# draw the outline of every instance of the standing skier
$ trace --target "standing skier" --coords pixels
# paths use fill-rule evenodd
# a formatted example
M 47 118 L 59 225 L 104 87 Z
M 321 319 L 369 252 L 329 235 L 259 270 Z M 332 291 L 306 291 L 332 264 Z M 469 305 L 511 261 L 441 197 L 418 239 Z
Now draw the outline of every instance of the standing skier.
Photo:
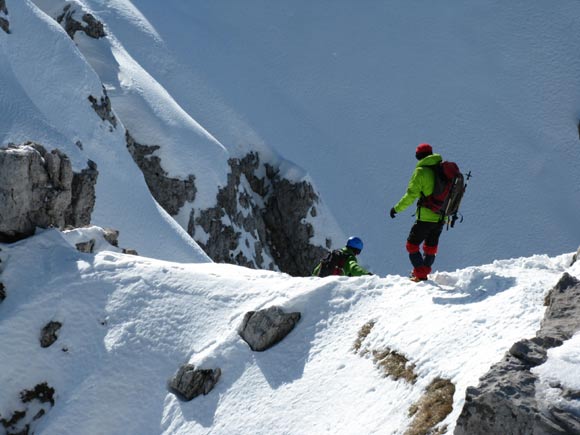
M 443 162 L 440 154 L 434 154 L 432 148 L 429 144 L 423 143 L 416 148 L 416 158 L 418 162 L 409 182 L 406 193 L 390 211 L 390 217 L 395 218 L 396 214 L 403 211 L 418 199 L 416 221 L 412 227 L 408 236 L 406 246 L 413 269 L 411 279 L 416 282 L 427 280 L 437 253 L 439 240 L 445 221 L 440 214 L 435 212 L 428 208 L 421 206 L 421 199 L 432 194 L 435 186 L 435 172 L 429 167 Z M 420 246 L 423 242 L 423 255 L 420 251 Z

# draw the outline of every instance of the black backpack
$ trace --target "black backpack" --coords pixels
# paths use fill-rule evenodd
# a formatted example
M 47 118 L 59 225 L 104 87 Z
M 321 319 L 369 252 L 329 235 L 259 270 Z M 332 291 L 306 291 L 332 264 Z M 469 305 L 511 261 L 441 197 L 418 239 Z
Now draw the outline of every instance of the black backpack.
M 464 177 L 455 162 L 444 161 L 438 164 L 430 166 L 424 166 L 433 170 L 435 175 L 435 181 L 433 193 L 428 196 L 422 196 L 418 203 L 419 206 L 425 207 L 439 214 L 442 221 L 447 217 L 451 217 L 450 226 L 453 227 L 455 222 L 458 218 L 459 207 L 466 187 Z
M 344 273 L 343 268 L 349 256 L 350 255 L 341 250 L 333 250 L 328 253 L 320 262 L 320 269 L 318 275 L 320 277 L 324 277 L 332 275 L 343 275 Z

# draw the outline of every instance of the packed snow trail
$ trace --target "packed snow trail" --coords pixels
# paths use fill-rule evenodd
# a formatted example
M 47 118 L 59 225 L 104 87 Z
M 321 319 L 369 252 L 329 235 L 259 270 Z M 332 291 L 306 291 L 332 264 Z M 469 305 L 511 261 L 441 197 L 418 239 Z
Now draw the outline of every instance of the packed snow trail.
M 452 412 L 443 423 L 451 434 L 462 406 L 466 387 L 474 384 L 518 339 L 534 336 L 544 312 L 543 298 L 570 263 L 571 255 L 555 257 L 540 256 L 498 261 L 491 264 L 435 274 L 432 281 L 416 284 L 399 275 L 358 277 L 295 278 L 279 273 L 220 264 L 181 264 L 122 254 L 100 243 L 96 254 L 84 254 L 73 249 L 85 230 L 62 234 L 52 229 L 15 244 L 1 246 L 2 278 L 8 296 L 0 306 L 0 347 L 11 351 L 0 353 L 0 415 L 9 416 L 17 409 L 19 392 L 45 381 L 56 390 L 56 404 L 36 425 L 37 434 L 217 434 L 240 433 L 271 434 L 351 433 L 402 434 L 409 425 L 408 408 L 422 396 L 425 387 L 437 376 L 448 378 L 457 386 Z M 303 313 L 300 323 L 282 342 L 265 352 L 253 353 L 236 332 L 246 312 L 273 305 Z M 222 368 L 222 377 L 213 391 L 190 402 L 181 402 L 167 390 L 167 380 L 187 361 L 201 368 Z M 395 349 L 415 365 L 416 384 L 385 377 L 373 361 L 372 351 Z M 52 319 L 63 323 L 57 342 L 46 350 L 38 346 L 39 330 Z M 374 325 L 358 352 L 352 350 L 362 326 L 373 319 Z

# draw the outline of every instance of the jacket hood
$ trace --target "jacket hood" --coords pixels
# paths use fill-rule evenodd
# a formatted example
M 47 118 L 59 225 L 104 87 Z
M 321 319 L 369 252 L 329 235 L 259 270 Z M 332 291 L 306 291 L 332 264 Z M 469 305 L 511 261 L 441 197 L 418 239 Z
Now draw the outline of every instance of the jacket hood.
M 422 159 L 418 162 L 416 166 L 418 167 L 429 166 L 435 165 L 442 162 L 442 156 L 438 154 L 432 154 Z

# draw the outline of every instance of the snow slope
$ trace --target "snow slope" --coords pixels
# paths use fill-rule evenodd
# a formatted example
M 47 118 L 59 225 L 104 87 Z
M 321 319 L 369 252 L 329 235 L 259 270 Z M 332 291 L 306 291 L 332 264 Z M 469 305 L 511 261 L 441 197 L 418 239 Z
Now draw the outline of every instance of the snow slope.
M 11 34 L 0 33 L 0 144 L 19 143 L 32 140 L 40 143 L 49 150 L 57 147 L 68 155 L 77 171 L 86 167 L 89 158 L 98 164 L 99 175 L 96 191 L 97 200 L 93 216 L 93 223 L 120 230 L 120 243 L 123 247 L 135 249 L 142 254 L 175 261 L 211 261 L 198 246 L 152 198 L 140 172 L 126 149 L 124 128 L 120 125 L 116 128 L 98 117 L 88 100 L 89 95 L 100 98 L 103 93 L 101 80 L 76 48 L 63 29 L 28 1 L 8 3 Z
M 565 271 L 580 277 L 579 264 L 570 269 L 571 254 L 550 257 L 543 255 L 506 260 L 436 275 L 433 282 L 414 284 L 401 276 L 346 278 L 293 278 L 284 274 L 229 265 L 172 263 L 150 258 L 126 255 L 99 242 L 97 254 L 80 254 L 72 245 L 99 234 L 97 227 L 64 233 L 49 229 L 31 238 L 11 245 L 0 245 L 6 298 L 0 306 L 0 348 L 11 350 L 0 354 L 0 415 L 6 418 L 19 407 L 18 392 L 45 381 L 56 390 L 56 405 L 37 424 L 37 434 L 141 434 L 320 434 L 402 434 L 409 423 L 408 410 L 435 377 L 449 378 L 457 387 L 452 412 L 445 421 L 451 434 L 462 406 L 466 386 L 476 384 L 478 379 L 518 339 L 534 336 L 543 315 L 543 297 Z M 274 305 L 302 313 L 302 320 L 285 340 L 264 353 L 253 353 L 235 332 L 246 312 Z M 167 391 L 166 382 L 185 361 L 202 368 L 222 368 L 222 377 L 213 392 L 184 403 Z M 355 353 L 352 348 L 362 326 L 372 319 L 376 324 L 362 345 L 370 351 L 389 348 L 404 354 L 416 367 L 417 381 L 414 385 L 384 377 L 367 354 Z M 63 323 L 57 342 L 44 350 L 38 343 L 40 329 L 51 320 Z M 573 339 L 557 352 L 578 354 L 578 340 Z M 569 376 L 577 384 L 577 360 L 567 359 Z M 547 364 L 556 363 L 552 350 Z
M 106 24 L 134 59 L 158 81 L 186 111 L 227 147 L 270 146 L 309 172 L 345 233 L 359 235 L 367 242 L 363 261 L 376 273 L 406 273 L 409 267 L 404 245 L 412 220 L 410 210 L 391 221 L 387 213 L 403 194 L 414 164 L 414 149 L 418 143 L 429 142 L 445 157 L 474 173 L 463 206 L 465 221 L 455 230 L 444 233 L 436 268 L 444 271 L 501 258 L 544 253 L 552 255 L 576 249 L 580 234 L 576 223 L 580 214 L 578 148 L 578 120 L 580 116 L 580 61 L 576 53 L 580 44 L 580 4 L 575 1 L 493 1 L 475 5 L 453 0 L 442 2 L 362 2 L 345 0 L 337 2 L 298 0 L 283 5 L 256 0 L 237 3 L 225 1 L 84 0 Z

